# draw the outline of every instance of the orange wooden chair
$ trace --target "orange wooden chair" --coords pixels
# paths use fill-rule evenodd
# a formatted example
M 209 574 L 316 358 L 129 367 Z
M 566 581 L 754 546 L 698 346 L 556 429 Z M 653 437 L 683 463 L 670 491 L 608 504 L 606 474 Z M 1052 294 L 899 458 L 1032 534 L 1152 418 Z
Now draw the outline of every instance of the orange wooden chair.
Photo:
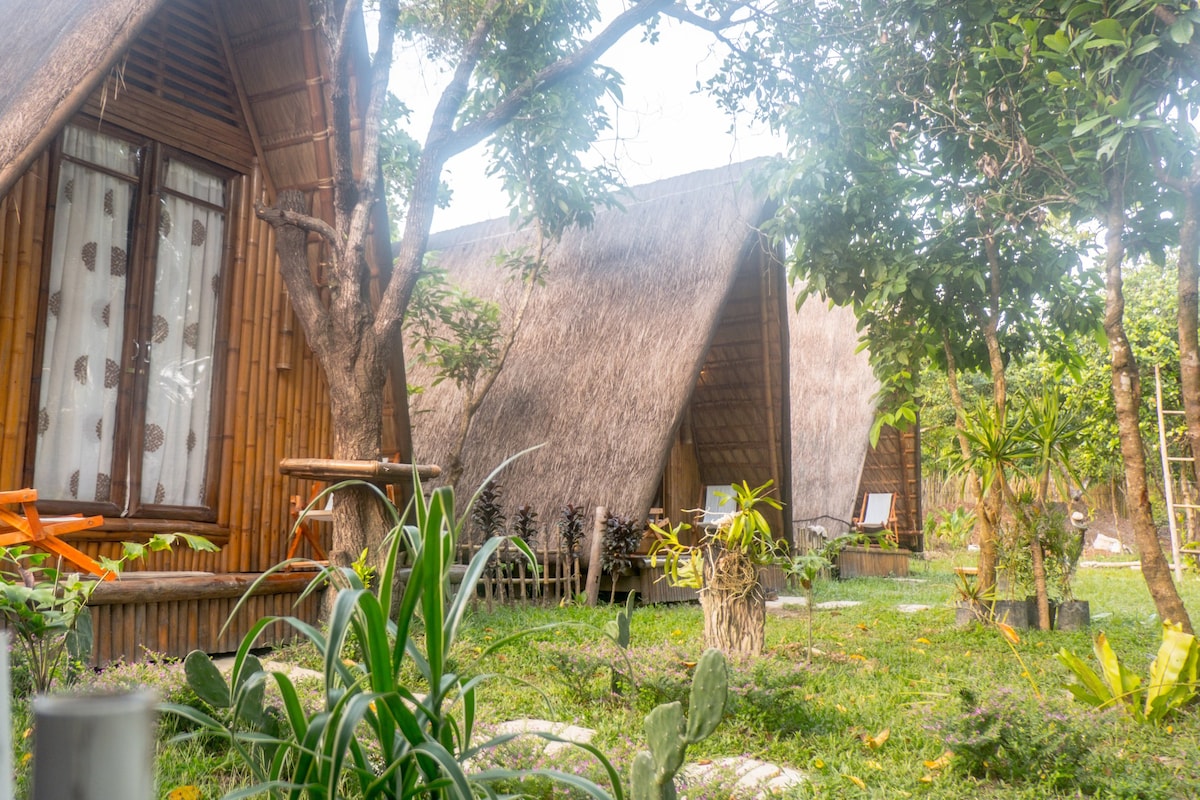
M 289 560 L 295 557 L 303 540 L 307 540 L 311 547 L 316 560 L 327 561 L 328 557 L 321 544 L 318 533 L 311 524 L 315 522 L 326 522 L 332 520 L 332 510 L 328 508 L 314 508 L 306 512 L 305 510 L 321 491 L 321 485 L 315 484 L 308 502 L 304 502 L 301 495 L 291 495 L 291 517 L 293 521 L 293 530 L 289 544 L 286 557 Z
M 117 576 L 110 570 L 106 570 L 90 557 L 60 539 L 61 535 L 97 527 L 105 521 L 102 516 L 83 517 L 83 515 L 43 517 L 36 510 L 37 492 L 33 488 L 8 491 L 0 491 L 0 546 L 28 544 L 57 555 L 79 568 L 104 580 L 115 580 Z M 20 506 L 20 512 L 10 510 L 9 506 Z

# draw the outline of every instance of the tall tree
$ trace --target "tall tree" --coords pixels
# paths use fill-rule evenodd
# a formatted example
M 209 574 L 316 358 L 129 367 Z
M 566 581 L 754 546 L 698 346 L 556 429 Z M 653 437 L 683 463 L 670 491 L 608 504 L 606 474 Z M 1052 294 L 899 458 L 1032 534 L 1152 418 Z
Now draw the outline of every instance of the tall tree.
M 1138 365 L 1124 327 L 1123 265 L 1129 250 L 1161 252 L 1169 235 L 1194 235 L 1186 217 L 1191 188 L 1178 174 L 1191 174 L 1197 137 L 1192 125 L 1197 82 L 1193 21 L 1200 22 L 1200 13 L 1180 3 L 1130 0 L 1114 7 L 1082 0 L 1064 0 L 1049 8 L 1040 3 L 1013 4 L 993 26 L 991 40 L 980 52 L 1022 87 L 1022 103 L 1037 111 L 1045 152 L 1071 176 L 1069 204 L 1078 216 L 1099 220 L 1105 229 L 1104 264 L 1106 291 L 1104 326 L 1108 338 L 1112 387 L 1131 516 L 1144 578 L 1160 615 L 1191 630 L 1190 619 L 1172 579 L 1154 523 L 1148 487 L 1145 448 L 1137 421 L 1142 395 Z M 1191 338 L 1195 330 L 1187 292 L 1194 298 L 1194 277 L 1187 277 L 1186 254 L 1181 253 L 1180 333 Z M 1169 181 L 1178 179 L 1184 196 L 1183 219 L 1166 219 L 1160 212 Z M 1200 413 L 1200 385 L 1188 388 L 1188 378 L 1182 378 L 1185 406 L 1195 402 Z M 1196 346 L 1180 341 L 1181 358 L 1188 359 Z
M 1058 177 L 1039 168 L 1014 91 L 997 70 L 983 68 L 974 57 L 972 37 L 992 20 L 991 4 L 959 5 L 949 14 L 929 2 L 831 4 L 792 0 L 740 42 L 740 53 L 711 85 L 732 108 L 753 97 L 759 111 L 788 134 L 796 158 L 774 186 L 781 199 L 773 233 L 797 244 L 791 261 L 792 277 L 805 281 L 805 291 L 855 308 L 888 403 L 880 421 L 913 421 L 913 377 L 918 359 L 927 353 L 950 368 L 985 369 L 991 374 L 995 413 L 1005 417 L 1007 359 L 1039 342 L 1048 323 L 1076 332 L 1096 325 L 1095 296 L 1074 252 L 1045 225 L 1048 206 L 1061 199 Z M 987 588 L 994 583 L 997 533 L 1004 501 L 1000 482 L 993 482 L 980 499 L 980 583 Z
M 455 155 L 490 139 L 495 169 L 514 178 L 510 184 L 516 206 L 529 218 L 548 219 L 557 230 L 590 220 L 592 204 L 605 198 L 615 184 L 610 170 L 585 168 L 577 155 L 609 124 L 601 101 L 605 94 L 619 92 L 619 76 L 595 62 L 623 36 L 668 9 L 675 0 L 639 0 L 602 24 L 597 0 L 551 0 L 539 3 L 486 0 L 380 0 L 377 45 L 366 70 L 355 73 L 362 12 L 361 1 L 313 0 L 314 16 L 328 46 L 331 68 L 333 215 L 331 223 L 311 215 L 299 193 L 282 193 L 274 207 L 260 207 L 259 215 L 275 227 L 282 272 L 297 318 L 327 380 L 332 408 L 333 456 L 340 459 L 373 459 L 379 456 L 382 431 L 382 400 L 388 361 L 425 254 L 444 164 Z M 380 144 L 394 43 L 398 34 L 419 44 L 434 61 L 448 65 L 452 73 L 421 144 L 409 146 L 400 172 L 408 181 L 402 196 L 405 208 L 392 270 L 377 304 L 369 297 L 367 253 L 382 189 Z M 334 509 L 333 562 L 346 563 L 366 545 L 375 549 L 387 527 L 380 508 L 368 491 L 341 492 Z M 307 255 L 310 237 L 326 251 L 328 302 L 314 282 Z

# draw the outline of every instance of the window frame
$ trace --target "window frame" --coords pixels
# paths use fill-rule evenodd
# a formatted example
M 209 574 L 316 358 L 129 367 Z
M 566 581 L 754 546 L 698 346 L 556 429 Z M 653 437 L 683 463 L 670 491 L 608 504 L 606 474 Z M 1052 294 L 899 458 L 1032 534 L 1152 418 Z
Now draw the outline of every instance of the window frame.
M 211 522 L 217 519 L 224 413 L 229 327 L 231 323 L 230 271 L 234 266 L 234 213 L 238 205 L 239 171 L 157 140 L 153 135 L 125 129 L 82 114 L 69 124 L 123 140 L 138 151 L 139 170 L 129 232 L 129 259 L 111 471 L 112 490 L 109 501 L 46 499 L 37 504 L 46 513 L 102 514 L 108 517 Z M 209 422 L 204 469 L 206 491 L 203 506 L 144 503 L 141 498 L 144 446 L 144 429 L 151 376 L 143 348 L 151 340 L 154 312 L 154 296 L 159 240 L 157 235 L 163 194 L 182 197 L 223 214 L 216 303 L 214 308 L 212 363 L 208 409 Z M 49 284 L 61 164 L 67 160 L 127 181 L 130 177 L 63 153 L 61 132 L 52 146 L 48 178 L 47 207 L 30 387 L 30 421 L 38 419 L 49 300 Z M 224 207 L 165 188 L 165 164 L 169 158 L 196 167 L 225 182 Z M 33 428 L 27 437 L 24 481 L 33 486 L 39 439 Z

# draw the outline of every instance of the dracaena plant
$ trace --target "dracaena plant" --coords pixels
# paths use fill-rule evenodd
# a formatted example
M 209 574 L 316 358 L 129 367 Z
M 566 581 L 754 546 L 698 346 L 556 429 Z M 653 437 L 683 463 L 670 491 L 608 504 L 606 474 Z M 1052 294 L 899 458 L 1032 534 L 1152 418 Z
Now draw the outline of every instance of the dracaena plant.
M 377 578 L 377 594 L 365 588 L 352 570 L 329 569 L 326 574 L 339 588 L 325 631 L 292 616 L 281 619 L 310 641 L 323 656 L 323 703 L 315 710 L 306 709 L 290 677 L 283 671 L 266 672 L 250 654 L 263 630 L 281 618 L 265 618 L 254 625 L 239 645 L 229 682 L 227 712 L 216 717 L 186 706 L 166 704 L 165 709 L 226 740 L 253 773 L 254 785 L 227 795 L 227 799 L 262 795 L 329 800 L 349 793 L 362 798 L 414 798 L 468 800 L 481 795 L 496 796 L 494 784 L 534 775 L 546 776 L 598 800 L 609 800 L 608 792 L 584 778 L 547 769 L 526 770 L 472 769 L 472 760 L 514 737 L 503 735 L 479 741 L 475 725 L 478 694 L 486 679 L 480 669 L 458 670 L 462 654 L 451 656 L 468 605 L 488 562 L 505 538 L 497 535 L 484 541 L 469 563 L 456 595 L 451 596 L 449 579 L 464 521 L 455 518 L 453 489 L 436 488 L 426 500 L 418 483 L 405 517 L 391 509 L 395 522 Z M 257 716 L 262 684 L 273 680 L 282 701 L 282 720 L 275 735 L 259 726 L 237 723 Z M 609 762 L 591 745 L 578 745 L 597 757 L 607 771 L 615 800 L 622 800 L 620 780 Z M 398 567 L 401 550 L 407 550 L 411 571 L 403 582 Z M 344 645 L 352 635 L 358 645 L 355 659 L 344 659 Z M 513 640 L 510 636 L 476 655 L 480 659 Z M 511 542 L 533 562 L 533 553 L 518 539 Z M 213 669 L 196 668 L 197 674 L 214 675 Z M 563 741 L 549 733 L 538 734 L 548 740 Z M 226 691 L 211 687 L 223 700 Z M 417 672 L 417 682 L 404 677 Z

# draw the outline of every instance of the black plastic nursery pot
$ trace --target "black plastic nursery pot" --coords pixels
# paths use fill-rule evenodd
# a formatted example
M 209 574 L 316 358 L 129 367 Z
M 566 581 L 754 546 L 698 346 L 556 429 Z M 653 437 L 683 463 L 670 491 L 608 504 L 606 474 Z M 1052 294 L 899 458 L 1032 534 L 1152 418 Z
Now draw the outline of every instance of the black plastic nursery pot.
M 1072 600 L 1059 603 L 1055 625 L 1056 629 L 1070 631 L 1086 629 L 1090 626 L 1090 605 L 1088 600 Z

